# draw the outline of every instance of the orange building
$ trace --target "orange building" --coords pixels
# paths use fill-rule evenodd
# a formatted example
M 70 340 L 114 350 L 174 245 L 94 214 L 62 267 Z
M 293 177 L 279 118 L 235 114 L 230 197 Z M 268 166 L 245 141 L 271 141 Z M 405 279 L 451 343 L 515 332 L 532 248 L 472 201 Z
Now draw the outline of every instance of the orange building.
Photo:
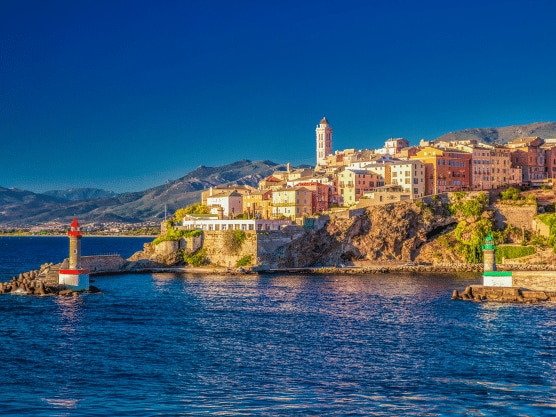
M 323 212 L 328 210 L 330 206 L 330 201 L 331 187 L 327 185 L 315 182 L 303 182 L 296 185 L 312 191 L 313 194 L 312 199 L 312 213 Z
M 418 152 L 416 156 L 411 158 L 421 160 L 425 165 L 425 195 L 431 195 L 451 191 L 466 190 L 470 188 L 471 182 L 471 153 L 453 149 L 440 149 L 428 146 L 422 149 Z
M 543 140 L 539 137 L 517 138 L 506 146 L 512 150 L 511 156 L 512 164 L 521 168 L 522 174 L 521 183 L 538 183 L 547 178 L 545 170 L 545 150 L 541 147 Z

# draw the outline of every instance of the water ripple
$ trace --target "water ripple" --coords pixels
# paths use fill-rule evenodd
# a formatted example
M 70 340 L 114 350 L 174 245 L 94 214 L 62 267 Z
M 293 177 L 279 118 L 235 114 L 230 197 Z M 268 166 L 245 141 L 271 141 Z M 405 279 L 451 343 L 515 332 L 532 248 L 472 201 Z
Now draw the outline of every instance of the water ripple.
M 305 415 L 370 416 L 554 416 L 556 400 L 554 305 L 529 306 L 450 302 L 451 291 L 477 281 L 476 275 L 301 276 L 236 277 L 148 274 L 98 277 L 96 285 L 103 289 L 103 295 L 85 295 L 77 299 L 18 297 L 2 297 L 0 304 L 0 344 L 2 395 L 2 415 L 25 416 L 131 416 L 250 415 L 273 416 Z

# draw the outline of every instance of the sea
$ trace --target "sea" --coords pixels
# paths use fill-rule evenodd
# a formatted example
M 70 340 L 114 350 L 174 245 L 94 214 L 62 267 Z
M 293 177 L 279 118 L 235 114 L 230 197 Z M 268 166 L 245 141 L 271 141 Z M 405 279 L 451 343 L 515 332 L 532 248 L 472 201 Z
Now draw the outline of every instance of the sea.
M 155 273 L 91 277 L 102 294 L 84 294 L 77 298 L 0 295 L 0 416 L 425 416 L 556 416 L 556 303 L 526 305 L 451 301 L 451 291 L 482 282 L 477 274 L 435 274 L 311 275 L 271 274 L 238 276 Z M 0 237 L 0 279 L 4 281 L 47 262 L 59 262 L 68 255 L 67 237 Z M 83 255 L 118 253 L 127 258 L 150 238 L 83 237 Z

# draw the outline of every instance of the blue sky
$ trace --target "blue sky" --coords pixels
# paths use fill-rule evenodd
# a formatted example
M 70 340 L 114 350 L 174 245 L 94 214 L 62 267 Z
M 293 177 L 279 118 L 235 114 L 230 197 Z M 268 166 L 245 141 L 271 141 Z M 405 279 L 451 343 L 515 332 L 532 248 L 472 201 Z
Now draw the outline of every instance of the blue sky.
M 243 159 L 315 164 L 315 126 L 324 114 L 334 128 L 333 149 L 380 147 L 389 137 L 404 137 L 416 145 L 421 138 L 433 139 L 447 132 L 474 127 L 497 127 L 541 121 L 556 121 L 556 32 L 554 25 L 556 2 L 550 0 L 504 1 L 250 1 L 47 1 L 0 1 L 0 186 L 39 191 L 77 187 L 98 187 L 119 192 L 143 190 L 182 176 L 200 165 L 215 166 Z

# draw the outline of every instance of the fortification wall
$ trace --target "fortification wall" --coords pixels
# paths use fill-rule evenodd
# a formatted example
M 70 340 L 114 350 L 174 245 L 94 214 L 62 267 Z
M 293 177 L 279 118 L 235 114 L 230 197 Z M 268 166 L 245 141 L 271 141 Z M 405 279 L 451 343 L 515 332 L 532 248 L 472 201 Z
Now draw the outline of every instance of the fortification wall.
M 238 260 L 245 256 L 251 255 L 253 261 L 255 262 L 257 258 L 257 231 L 243 231 L 245 234 L 245 239 L 239 248 L 236 250 L 231 246 L 227 236 L 227 232 L 215 231 L 204 231 L 203 247 L 206 251 L 207 256 L 212 264 L 229 267 L 235 267 Z
M 258 254 L 257 252 L 258 263 L 272 267 L 276 267 L 278 262 L 284 255 L 288 245 L 293 241 L 301 236 L 305 233 L 302 228 L 290 227 L 281 231 L 259 232 L 257 233 L 258 245 Z
M 121 271 L 126 264 L 128 262 L 119 255 L 101 255 L 97 256 L 81 256 L 81 268 L 89 269 L 91 273 Z
M 532 290 L 543 291 L 556 292 L 556 279 L 553 271 L 513 271 L 512 276 L 512 282 L 513 286 Z
M 532 226 L 533 232 L 540 234 L 540 235 L 548 238 L 550 235 L 550 228 L 549 226 L 545 224 L 537 218 L 534 218 L 532 222 Z
M 537 214 L 537 210 L 536 206 L 516 206 L 500 204 L 494 205 L 495 211 L 495 223 L 497 228 L 502 229 L 508 225 L 512 225 L 519 228 L 524 228 L 527 230 L 532 230 L 533 220 Z

